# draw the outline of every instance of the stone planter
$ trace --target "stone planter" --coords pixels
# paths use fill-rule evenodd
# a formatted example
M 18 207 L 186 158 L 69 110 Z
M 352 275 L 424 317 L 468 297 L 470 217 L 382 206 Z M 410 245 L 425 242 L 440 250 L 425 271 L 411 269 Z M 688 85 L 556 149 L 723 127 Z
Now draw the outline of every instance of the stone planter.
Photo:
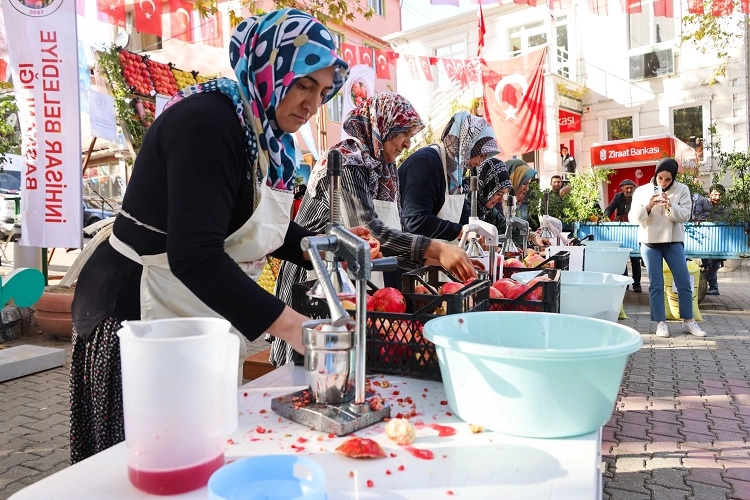
M 47 286 L 41 297 L 34 306 L 35 311 L 34 317 L 41 330 L 54 336 L 60 338 L 72 338 L 72 324 L 71 306 L 75 289 L 75 284 L 71 287 L 57 286 Z

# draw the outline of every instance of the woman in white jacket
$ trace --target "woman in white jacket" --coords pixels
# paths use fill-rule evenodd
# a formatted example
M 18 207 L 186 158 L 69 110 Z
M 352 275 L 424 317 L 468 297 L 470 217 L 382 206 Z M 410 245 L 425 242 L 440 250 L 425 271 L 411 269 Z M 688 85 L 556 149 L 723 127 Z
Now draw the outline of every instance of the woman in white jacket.
M 690 220 L 692 204 L 689 188 L 675 180 L 678 169 L 678 163 L 672 158 L 665 158 L 658 163 L 653 181 L 641 186 L 635 190 L 629 216 L 630 221 L 639 224 L 638 237 L 642 256 L 646 266 L 649 279 L 649 291 L 651 320 L 657 322 L 656 335 L 660 337 L 669 337 L 664 300 L 663 260 L 667 262 L 677 288 L 680 315 L 683 320 L 686 331 L 695 336 L 703 337 L 707 335 L 694 320 L 692 292 L 684 249 L 684 223 Z

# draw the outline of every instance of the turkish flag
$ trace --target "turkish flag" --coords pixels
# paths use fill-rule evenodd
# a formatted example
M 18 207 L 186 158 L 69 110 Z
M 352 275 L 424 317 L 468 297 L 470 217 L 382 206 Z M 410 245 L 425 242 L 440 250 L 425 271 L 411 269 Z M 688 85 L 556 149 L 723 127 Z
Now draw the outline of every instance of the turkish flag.
M 627 14 L 633 14 L 642 12 L 641 0 L 621 0 L 623 12 Z
M 406 55 L 405 60 L 409 68 L 412 79 L 416 80 L 420 80 L 419 72 L 418 68 L 418 64 L 415 56 L 411 55 Z
M 350 69 L 357 64 L 357 54 L 355 46 L 351 44 L 342 43 L 339 50 L 340 55 L 343 60 L 348 64 Z
M 459 0 L 430 0 L 430 4 L 433 5 L 450 5 L 458 7 L 459 5 Z
M 359 60 L 360 64 L 363 64 L 374 68 L 373 61 L 373 50 L 371 47 L 361 46 L 358 49 L 359 56 Z
M 704 15 L 704 5 L 703 0 L 688 0 L 688 12 L 691 14 Z
M 741 12 L 745 14 L 746 14 L 750 13 L 750 0 L 741 0 L 740 2 L 741 8 Z
M 599 15 L 608 15 L 608 11 L 607 0 L 588 0 L 589 6 L 589 10 L 592 14 Z
M 201 36 L 203 44 L 216 47 L 223 47 L 222 26 L 222 18 L 221 13 L 218 11 L 208 18 L 203 18 L 199 21 L 200 25 Z
M 126 13 L 124 0 L 97 0 L 98 19 L 103 22 L 121 27 L 126 27 Z
M 431 82 L 433 79 L 430 59 L 433 59 L 425 56 L 418 56 L 419 64 L 422 70 L 422 72 L 426 80 Z
M 76 14 L 80 16 L 85 16 L 85 0 L 76 0 Z
M 713 0 L 712 5 L 712 13 L 713 17 L 720 17 L 732 14 L 733 4 L 732 0 Z
M 162 2 L 159 0 L 137 0 L 133 5 L 135 16 L 135 27 L 139 32 L 144 33 L 153 34 L 159 37 L 162 37 Z
M 376 67 L 376 77 L 379 79 L 385 79 L 389 81 L 390 77 L 389 66 L 388 68 L 389 62 L 388 57 L 385 50 L 375 49 Z
M 547 0 L 548 6 L 551 10 L 571 10 L 573 5 L 573 0 Z
M 654 10 L 654 15 L 657 17 L 661 17 L 674 18 L 674 9 L 673 0 L 654 0 L 653 8 Z
M 547 147 L 547 138 L 545 130 L 544 67 L 546 56 L 546 47 L 508 60 L 484 63 L 482 72 L 483 94 L 485 116 L 492 125 L 501 151 L 505 158 Z
M 478 45 L 477 54 L 478 58 L 481 55 L 482 49 L 484 46 L 484 39 L 486 32 L 486 28 L 484 19 L 483 14 L 482 6 L 480 2 L 478 10 Z
M 181 0 L 169 0 L 170 22 L 170 37 L 176 39 L 186 42 L 193 42 L 193 22 L 191 13 L 194 5 L 187 1 Z

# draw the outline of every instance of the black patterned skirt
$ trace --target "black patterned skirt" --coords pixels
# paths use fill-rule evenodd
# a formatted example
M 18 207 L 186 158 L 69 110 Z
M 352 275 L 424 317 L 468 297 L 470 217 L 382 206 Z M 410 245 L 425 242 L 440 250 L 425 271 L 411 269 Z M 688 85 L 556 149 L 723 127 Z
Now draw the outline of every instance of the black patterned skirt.
M 119 339 L 115 333 L 121 328 L 121 320 L 110 317 L 99 323 L 92 333 L 88 341 L 82 340 L 74 331 L 72 342 L 72 357 L 70 371 L 70 416 L 71 462 L 75 463 L 106 449 L 124 440 L 124 429 L 121 368 Z

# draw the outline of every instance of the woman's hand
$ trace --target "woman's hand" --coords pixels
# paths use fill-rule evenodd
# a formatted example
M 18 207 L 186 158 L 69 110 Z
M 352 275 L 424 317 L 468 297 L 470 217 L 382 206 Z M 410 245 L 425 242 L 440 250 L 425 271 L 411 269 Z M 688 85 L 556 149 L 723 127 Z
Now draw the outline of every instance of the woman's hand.
M 283 310 L 281 315 L 267 328 L 267 333 L 287 342 L 297 352 L 304 355 L 305 349 L 302 340 L 302 324 L 310 319 L 287 306 Z
M 476 278 L 477 274 L 473 264 L 465 251 L 457 246 L 448 244 L 437 240 L 431 240 L 423 257 L 427 259 L 436 259 L 445 269 L 449 271 L 462 281 L 464 282 L 470 278 Z
M 356 226 L 348 229 L 349 231 L 368 242 L 370 246 L 370 256 L 371 260 L 384 257 L 380 251 L 380 244 L 378 240 L 371 235 L 370 231 L 367 227 L 363 226 Z

